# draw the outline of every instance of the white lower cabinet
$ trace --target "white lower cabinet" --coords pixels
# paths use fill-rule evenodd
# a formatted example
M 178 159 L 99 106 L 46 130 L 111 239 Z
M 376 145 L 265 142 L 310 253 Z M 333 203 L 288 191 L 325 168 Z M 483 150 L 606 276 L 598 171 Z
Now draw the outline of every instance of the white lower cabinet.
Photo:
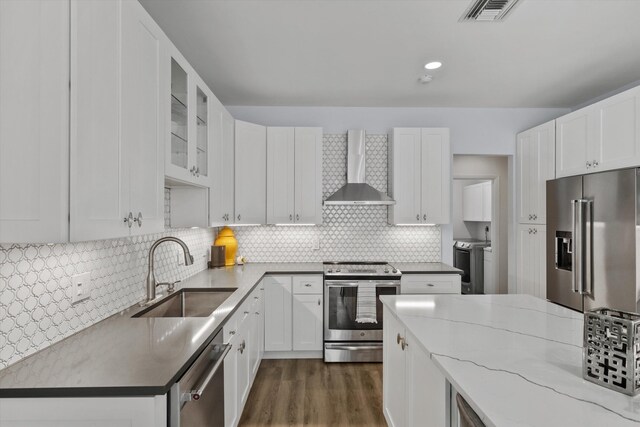
M 78 398 L 22 398 L 0 399 L 0 427 L 22 427 L 27 426 L 50 427 L 73 426 L 113 426 L 162 427 L 167 426 L 167 402 L 166 395 L 161 396 L 139 397 L 90 398 L 86 397 Z
M 386 307 L 383 314 L 385 323 L 383 331 L 383 411 L 388 425 L 392 427 L 417 426 L 424 427 L 439 427 L 447 425 L 448 417 L 448 403 L 447 398 L 448 388 L 446 380 L 432 361 L 427 353 L 417 345 L 417 341 L 393 315 Z
M 292 276 L 269 276 L 264 279 L 265 305 L 265 352 L 322 352 L 323 340 L 323 283 L 321 275 L 294 275 Z M 295 353 L 289 355 L 295 358 Z
M 298 294 L 293 296 L 293 351 L 318 351 L 322 350 L 323 342 L 322 325 L 323 315 L 322 294 Z
M 292 276 L 270 276 L 263 279 L 264 287 L 265 309 L 265 351 L 292 351 Z
M 461 276 L 458 274 L 403 274 L 401 278 L 401 294 L 461 294 Z
M 263 351 L 263 332 L 264 328 L 263 317 L 263 281 L 254 290 L 226 323 L 223 329 L 224 341 L 233 346 L 225 359 L 224 366 L 225 386 L 224 384 L 225 427 L 234 427 L 238 425 L 254 379 L 262 359 Z
M 517 287 L 517 293 L 522 293 L 532 295 L 544 299 L 546 298 L 546 226 L 542 225 L 518 224 L 517 243 L 517 275 L 516 279 Z

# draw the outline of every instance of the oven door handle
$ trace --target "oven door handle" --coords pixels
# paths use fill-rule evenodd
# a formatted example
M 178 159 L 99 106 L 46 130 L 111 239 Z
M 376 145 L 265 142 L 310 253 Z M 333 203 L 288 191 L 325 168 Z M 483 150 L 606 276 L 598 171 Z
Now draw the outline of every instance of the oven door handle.
M 325 284 L 328 287 L 358 287 L 360 283 L 352 281 L 326 281 Z M 390 281 L 388 282 L 376 282 L 375 285 L 377 287 L 400 287 L 400 281 Z
M 207 373 L 199 384 L 193 390 L 184 392 L 181 397 L 181 402 L 198 401 L 203 395 L 204 391 L 214 376 L 220 368 L 226 356 L 229 352 L 232 347 L 232 344 L 224 344 L 225 349 L 222 352 L 222 353 L 213 366 Z

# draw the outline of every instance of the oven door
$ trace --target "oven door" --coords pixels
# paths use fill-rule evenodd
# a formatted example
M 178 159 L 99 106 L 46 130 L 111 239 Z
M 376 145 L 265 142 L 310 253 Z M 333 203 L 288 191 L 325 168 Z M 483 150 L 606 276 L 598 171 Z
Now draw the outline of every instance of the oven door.
M 324 317 L 324 341 L 382 341 L 382 315 L 383 311 L 382 304 L 378 297 L 382 295 L 399 295 L 400 285 L 399 281 L 369 281 L 347 280 L 329 280 L 325 282 Z M 376 282 L 376 317 L 377 323 L 356 323 L 358 284 L 364 282 Z

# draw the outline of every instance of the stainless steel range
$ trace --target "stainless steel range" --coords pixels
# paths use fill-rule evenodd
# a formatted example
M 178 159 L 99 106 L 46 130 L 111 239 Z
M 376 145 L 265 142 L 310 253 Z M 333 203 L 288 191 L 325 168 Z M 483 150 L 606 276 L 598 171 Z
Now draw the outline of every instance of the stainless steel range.
M 382 305 L 379 299 L 380 295 L 394 295 L 400 293 L 400 284 L 401 272 L 386 262 L 324 262 L 324 362 L 382 362 L 382 342 L 383 332 Z

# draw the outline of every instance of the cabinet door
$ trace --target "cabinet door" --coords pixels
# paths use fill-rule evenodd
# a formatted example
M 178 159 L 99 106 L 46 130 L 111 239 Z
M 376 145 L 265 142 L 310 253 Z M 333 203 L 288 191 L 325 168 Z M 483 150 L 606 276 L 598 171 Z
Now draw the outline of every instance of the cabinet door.
M 384 321 L 383 336 L 383 410 L 385 418 L 389 426 L 394 427 L 402 427 L 406 425 L 405 382 L 406 377 L 405 365 L 405 354 L 398 342 L 398 337 L 404 337 L 405 333 L 404 327 L 400 323 L 385 306 L 383 314 Z
M 237 120 L 236 119 L 235 127 L 235 223 L 244 224 L 266 224 L 266 219 L 266 127 Z
M 256 289 L 253 293 L 254 300 L 251 312 L 252 324 L 253 325 L 250 343 L 251 353 L 251 378 L 254 378 L 259 368 L 262 358 L 264 329 L 264 324 L 263 309 L 264 305 L 263 290 Z
M 536 269 L 534 268 L 532 244 L 533 225 L 522 224 L 518 225 L 517 244 L 517 274 L 516 278 L 517 288 L 517 293 L 520 293 L 534 295 Z
M 240 412 L 240 402 L 238 398 L 239 393 L 238 388 L 238 363 L 240 355 L 238 348 L 241 341 L 240 337 L 236 334 L 230 342 L 232 348 L 224 359 L 224 394 L 225 426 L 236 426 L 239 420 Z
M 241 418 L 243 408 L 250 391 L 250 382 L 251 368 L 250 363 L 249 334 L 250 322 L 246 321 L 238 328 L 239 342 L 235 352 L 238 353 L 237 366 L 237 386 L 238 414 Z
M 267 224 L 287 224 L 295 222 L 294 215 L 294 149 L 295 131 L 293 127 L 267 127 Z
M 405 341 L 405 370 L 406 388 L 405 392 L 406 404 L 406 417 L 405 426 L 438 427 L 447 425 L 447 393 L 446 380 L 427 353 L 417 345 L 417 340 L 411 335 L 407 334 Z
M 122 143 L 125 148 L 129 180 L 129 205 L 134 217 L 135 222 L 131 230 L 132 235 L 155 233 L 164 231 L 164 170 L 163 119 L 162 84 L 161 79 L 168 79 L 168 54 L 161 48 L 162 42 L 162 31 L 138 2 L 125 1 L 121 4 L 123 8 L 122 31 L 122 58 L 121 63 L 122 85 L 120 118 Z
M 265 328 L 265 351 L 292 351 L 292 280 L 291 276 L 272 276 L 264 279 Z
M 488 181 L 481 184 L 482 194 L 482 221 L 487 222 L 491 222 L 492 212 L 492 182 Z
M 516 156 L 516 198 L 518 223 L 529 223 L 532 219 L 532 212 L 531 201 L 532 203 L 531 190 L 532 186 L 531 179 L 532 175 L 531 171 L 532 165 L 532 158 L 531 160 L 533 142 L 536 134 L 535 128 L 521 133 L 517 135 Z
M 24 1 L 18 0 L 3 1 L 0 6 L 0 242 L 12 243 L 67 242 L 69 235 L 68 224 L 69 122 L 69 2 L 61 0 Z
M 469 185 L 463 188 L 463 221 L 483 221 L 482 211 L 483 213 L 483 197 L 482 184 L 472 184 L 474 185 Z
M 323 321 L 322 302 L 323 296 L 320 294 L 316 295 L 310 294 L 293 295 L 293 351 L 311 351 L 315 350 L 320 351 L 323 347 Z
M 546 224 L 546 181 L 555 179 L 555 122 L 552 121 L 535 128 L 533 138 L 531 142 L 529 160 L 530 164 L 527 191 L 528 189 L 530 200 L 530 211 L 532 218 L 529 222 L 536 224 Z
M 212 119 L 212 142 L 213 146 L 210 164 L 214 165 L 210 175 L 212 177 L 209 181 L 210 193 L 210 225 L 214 226 L 232 223 L 234 219 L 235 175 L 234 177 L 235 163 L 235 121 L 231 115 L 218 100 L 214 98 L 215 106 L 211 108 L 215 111 L 215 119 Z
M 167 400 L 165 395 L 144 397 L 105 397 L 51 398 L 13 398 L 0 400 L 0 427 L 20 427 L 27 426 L 50 427 L 73 426 L 125 426 L 148 427 L 163 427 L 167 425 Z
M 640 88 L 637 87 L 606 99 L 594 105 L 595 133 L 592 154 L 593 167 L 595 171 L 616 169 L 640 165 Z
M 535 225 L 533 228 L 533 242 L 532 246 L 534 253 L 532 257 L 533 268 L 535 273 L 534 296 L 544 299 L 546 299 L 546 226 L 542 225 Z
M 210 146 L 210 111 L 212 94 L 203 82 L 198 78 L 196 78 L 195 95 L 195 111 L 196 115 L 195 120 L 196 135 L 195 154 L 195 169 L 196 178 L 205 185 L 208 183 L 209 172 Z
M 71 80 L 70 197 L 70 241 L 94 240 L 127 236 L 134 225 L 132 218 L 127 222 L 123 221 L 133 212 L 129 205 L 130 197 L 129 161 L 131 151 L 125 142 L 131 139 L 131 122 L 124 114 L 124 90 L 131 90 L 131 77 L 120 71 L 126 39 L 121 41 L 121 27 L 124 15 L 131 11 L 122 1 L 107 2 L 96 0 L 86 1 L 72 1 L 71 6 L 71 43 L 72 47 L 71 64 Z M 135 106 L 128 106 L 127 111 L 131 112 Z M 132 68 L 129 60 L 127 67 Z
M 166 116 L 171 124 L 169 129 L 167 129 L 168 135 L 165 145 L 165 176 L 187 182 L 191 182 L 194 178 L 193 153 L 193 133 L 194 128 L 191 108 L 196 104 L 190 89 L 191 85 L 189 73 L 193 73 L 188 64 L 172 43 L 168 42 L 170 70 L 169 86 L 164 86 L 166 91 L 166 101 L 170 106 L 170 111 Z
M 583 174 L 589 172 L 586 165 L 591 163 L 593 159 L 588 156 L 588 147 L 592 144 L 593 132 L 591 128 L 593 110 L 590 106 L 556 119 L 556 177 L 560 177 Z
M 430 128 L 421 130 L 422 145 L 421 152 L 421 222 L 429 224 L 446 224 L 450 223 L 451 159 L 449 141 L 449 128 Z
M 323 140 L 322 128 L 295 128 L 295 222 L 301 224 L 322 224 L 322 138 Z
M 388 160 L 389 186 L 388 191 L 390 196 L 397 202 L 388 208 L 388 220 L 390 224 L 418 224 L 423 222 L 420 215 L 422 209 L 421 196 L 422 142 L 421 129 L 417 128 L 394 128 L 390 138 Z

